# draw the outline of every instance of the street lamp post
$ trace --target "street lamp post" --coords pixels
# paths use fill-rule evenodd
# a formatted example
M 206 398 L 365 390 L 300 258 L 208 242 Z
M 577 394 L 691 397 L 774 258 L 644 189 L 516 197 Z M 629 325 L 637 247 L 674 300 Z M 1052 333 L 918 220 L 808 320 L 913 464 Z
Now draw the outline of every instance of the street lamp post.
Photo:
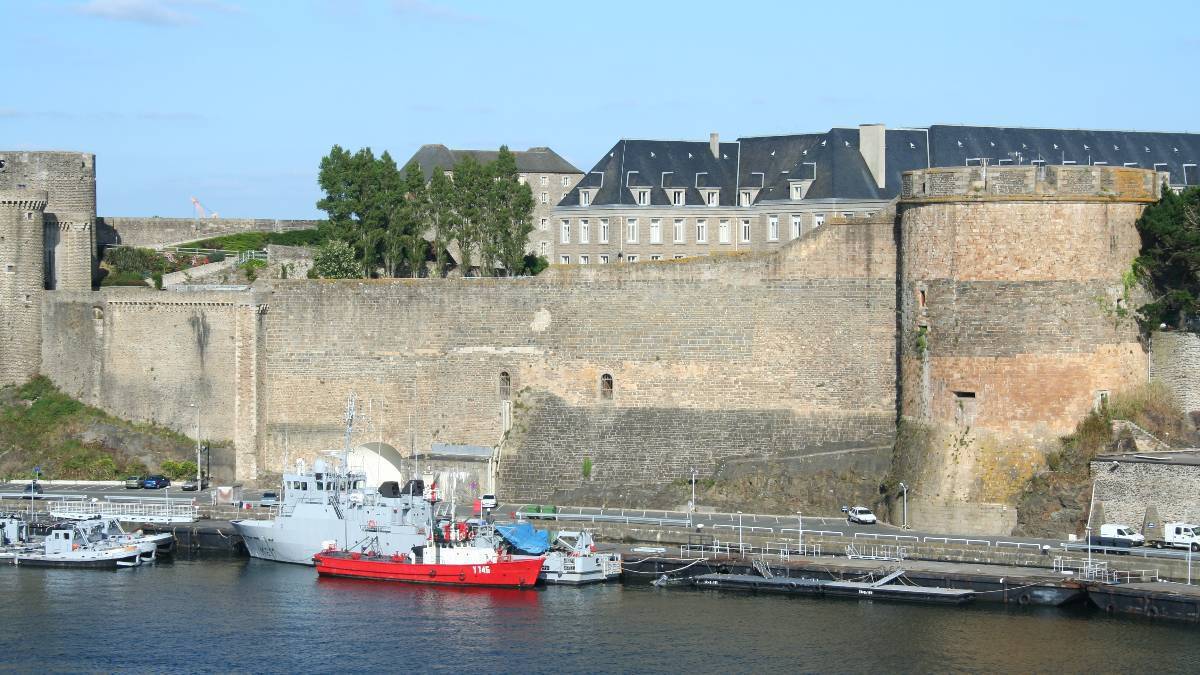
M 803 539 L 802 512 L 797 512 L 798 520 L 798 544 L 800 556 L 804 554 Z
M 697 472 L 695 468 L 691 468 L 691 501 L 689 505 L 689 527 L 694 524 L 694 515 L 696 508 L 696 486 Z
M 898 485 L 902 489 L 903 497 L 903 529 L 908 529 L 907 514 L 907 492 L 908 486 L 903 481 Z
M 196 409 L 196 469 L 197 491 L 202 490 L 203 488 L 201 468 L 201 452 L 200 425 L 201 409 L 199 403 L 197 402 L 188 405 Z
M 739 553 L 744 556 L 742 513 L 741 511 L 738 511 L 738 518 L 739 524 L 738 528 L 739 536 Z

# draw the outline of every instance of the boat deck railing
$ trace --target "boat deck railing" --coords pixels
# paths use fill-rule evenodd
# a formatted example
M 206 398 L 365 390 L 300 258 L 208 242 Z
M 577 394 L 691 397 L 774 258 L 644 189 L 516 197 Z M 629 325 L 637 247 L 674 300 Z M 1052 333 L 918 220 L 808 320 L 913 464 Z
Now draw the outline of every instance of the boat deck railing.
M 1071 575 L 1082 580 L 1113 584 L 1122 584 L 1142 582 L 1156 582 L 1160 580 L 1157 569 L 1122 570 L 1110 568 L 1109 562 L 1092 559 L 1076 559 L 1059 556 L 1053 560 L 1053 569 L 1057 574 Z

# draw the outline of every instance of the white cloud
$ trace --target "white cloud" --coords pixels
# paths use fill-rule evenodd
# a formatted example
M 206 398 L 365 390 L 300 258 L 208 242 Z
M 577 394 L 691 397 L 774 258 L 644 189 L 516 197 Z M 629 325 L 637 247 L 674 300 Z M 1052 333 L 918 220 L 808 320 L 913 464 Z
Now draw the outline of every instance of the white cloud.
M 393 7 L 398 14 L 457 22 L 470 23 L 477 23 L 485 20 L 482 16 L 465 12 L 428 0 L 393 0 Z
M 177 26 L 195 24 L 199 21 L 196 11 L 215 11 L 227 13 L 241 12 L 241 7 L 219 0 L 89 0 L 71 7 L 73 11 L 79 14 L 112 20 L 138 23 L 156 26 Z

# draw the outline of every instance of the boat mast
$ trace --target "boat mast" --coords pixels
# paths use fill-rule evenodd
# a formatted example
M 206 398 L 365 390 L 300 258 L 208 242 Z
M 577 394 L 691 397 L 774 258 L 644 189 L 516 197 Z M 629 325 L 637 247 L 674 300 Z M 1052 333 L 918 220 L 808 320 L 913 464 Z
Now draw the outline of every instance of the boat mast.
M 349 472 L 349 457 L 351 440 L 355 415 L 355 393 L 351 391 L 348 398 L 345 416 L 346 427 L 345 432 L 341 475 L 335 485 L 335 496 L 340 506 L 342 493 L 342 482 L 347 479 Z M 345 512 L 342 514 L 345 547 L 349 549 L 348 530 L 348 523 Z

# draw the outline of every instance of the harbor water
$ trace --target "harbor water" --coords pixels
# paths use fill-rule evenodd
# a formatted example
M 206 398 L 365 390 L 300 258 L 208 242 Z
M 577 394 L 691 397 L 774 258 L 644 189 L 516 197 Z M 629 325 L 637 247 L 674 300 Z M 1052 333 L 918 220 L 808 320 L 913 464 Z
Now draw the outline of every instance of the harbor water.
M 847 600 L 742 595 L 710 591 L 652 588 L 647 578 L 634 584 L 516 590 L 454 589 L 318 578 L 313 568 L 255 560 L 180 560 L 116 572 L 0 567 L 4 630 L 0 632 L 0 669 L 21 672 L 345 672 L 449 671 L 454 672 L 1041 672 L 1194 671 L 1200 661 L 1200 635 L 1196 626 L 1112 617 L 1086 609 L 1012 608 L 990 605 L 949 608 Z

